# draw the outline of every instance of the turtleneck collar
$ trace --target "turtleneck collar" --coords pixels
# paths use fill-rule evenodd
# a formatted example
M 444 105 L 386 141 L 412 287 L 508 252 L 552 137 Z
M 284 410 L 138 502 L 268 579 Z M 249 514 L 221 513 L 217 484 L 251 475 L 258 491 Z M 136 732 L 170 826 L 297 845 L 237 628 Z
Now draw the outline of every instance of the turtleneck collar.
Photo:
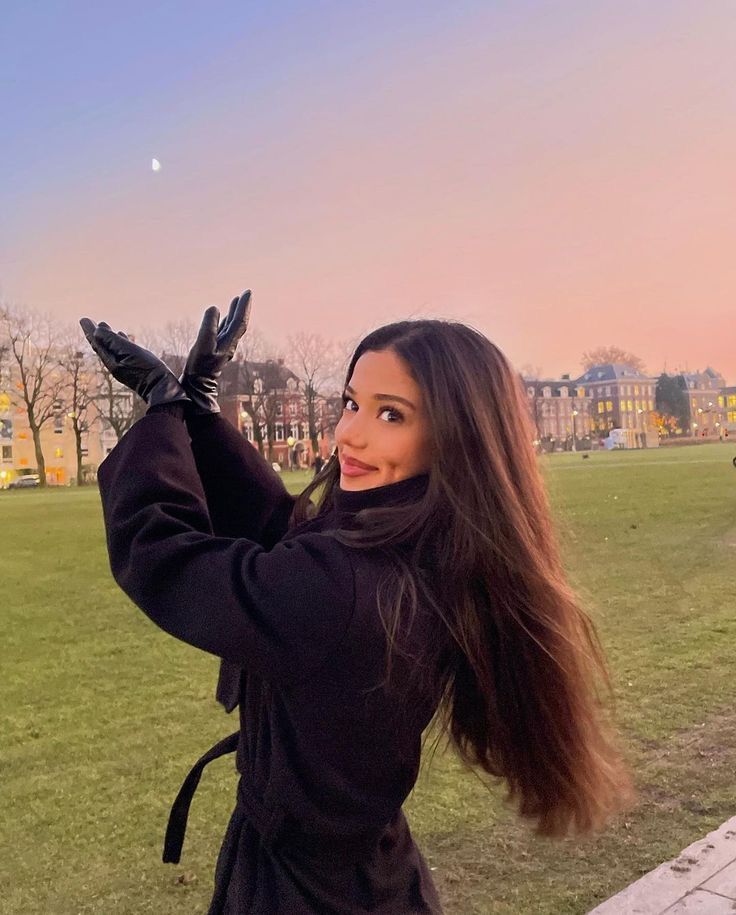
M 429 474 L 423 473 L 395 482 L 364 490 L 350 491 L 341 489 L 339 485 L 334 488 L 332 494 L 334 508 L 340 512 L 355 513 L 366 508 L 383 507 L 396 503 L 408 502 L 418 498 L 425 493 L 428 484 Z

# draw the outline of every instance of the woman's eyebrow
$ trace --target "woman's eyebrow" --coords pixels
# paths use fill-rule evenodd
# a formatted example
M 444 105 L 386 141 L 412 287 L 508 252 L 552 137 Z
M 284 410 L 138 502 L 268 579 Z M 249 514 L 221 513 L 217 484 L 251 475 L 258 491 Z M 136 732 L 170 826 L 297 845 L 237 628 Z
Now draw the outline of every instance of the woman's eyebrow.
M 372 398 L 376 400 L 382 400 L 397 401 L 407 406 L 413 410 L 416 410 L 415 405 L 408 400 L 398 395 L 381 393 L 376 393 Z M 345 387 L 346 392 L 353 395 L 357 392 L 348 384 Z

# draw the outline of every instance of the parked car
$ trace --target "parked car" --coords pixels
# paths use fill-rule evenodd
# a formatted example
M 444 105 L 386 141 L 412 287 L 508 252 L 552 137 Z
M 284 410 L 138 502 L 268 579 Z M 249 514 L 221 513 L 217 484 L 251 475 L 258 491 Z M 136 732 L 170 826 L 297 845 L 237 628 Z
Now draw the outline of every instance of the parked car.
M 10 482 L 7 487 L 10 489 L 32 488 L 40 486 L 40 477 L 36 474 L 31 474 L 18 477 Z

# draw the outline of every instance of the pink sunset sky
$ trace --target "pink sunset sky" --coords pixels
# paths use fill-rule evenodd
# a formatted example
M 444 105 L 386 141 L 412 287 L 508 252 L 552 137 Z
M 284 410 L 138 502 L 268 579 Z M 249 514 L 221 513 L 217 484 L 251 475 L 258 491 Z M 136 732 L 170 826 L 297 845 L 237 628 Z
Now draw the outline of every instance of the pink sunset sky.
M 226 2 L 179 4 L 16 4 L 0 36 L 4 141 L 0 150 L 0 296 L 72 322 L 82 315 L 130 329 L 198 317 L 208 303 L 226 308 L 231 297 L 249 285 L 254 291 L 253 326 L 274 343 L 301 329 L 343 342 L 387 321 L 422 316 L 455 318 L 483 330 L 518 366 L 535 365 L 547 375 L 578 374 L 583 350 L 612 343 L 642 356 L 650 372 L 712 366 L 736 384 L 733 308 L 736 289 L 736 9 L 732 2 L 478 2 L 351 2 L 263 4 Z

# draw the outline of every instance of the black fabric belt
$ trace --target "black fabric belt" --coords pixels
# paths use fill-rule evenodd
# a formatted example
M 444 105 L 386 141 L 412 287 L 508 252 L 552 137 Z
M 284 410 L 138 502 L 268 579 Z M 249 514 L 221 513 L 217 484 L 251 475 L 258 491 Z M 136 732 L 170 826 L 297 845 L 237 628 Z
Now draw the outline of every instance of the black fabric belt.
M 237 750 L 240 731 L 236 731 L 213 746 L 194 765 L 186 777 L 172 806 L 165 835 L 163 857 L 163 863 L 179 863 L 185 835 L 190 805 L 205 766 L 214 760 Z
M 241 777 L 238 785 L 237 796 L 237 805 L 258 833 L 264 846 L 271 849 L 285 842 L 307 849 L 312 853 L 337 855 L 344 859 L 348 858 L 358 860 L 371 853 L 383 831 L 383 827 L 352 835 L 318 835 L 304 833 L 296 820 L 285 811 L 279 804 L 267 803 L 251 789 L 246 779 Z M 186 777 L 171 808 L 164 842 L 163 863 L 179 863 L 185 835 L 190 805 L 204 769 L 212 761 L 237 750 L 240 732 L 236 731 L 213 746 L 196 762 Z

